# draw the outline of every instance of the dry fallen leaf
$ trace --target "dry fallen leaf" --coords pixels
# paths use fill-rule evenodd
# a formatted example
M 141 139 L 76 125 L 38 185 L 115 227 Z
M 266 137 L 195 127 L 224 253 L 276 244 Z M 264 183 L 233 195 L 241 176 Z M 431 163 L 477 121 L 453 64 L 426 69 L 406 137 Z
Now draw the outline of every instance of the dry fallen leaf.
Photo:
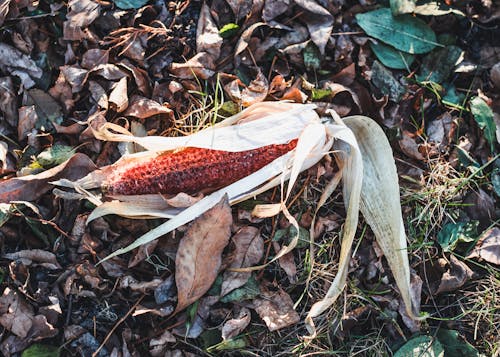
M 324 54 L 326 45 L 330 37 L 333 27 L 333 16 L 323 7 L 319 5 L 316 1 L 310 0 L 295 0 L 295 3 L 307 11 L 306 15 L 302 17 L 307 25 L 311 39 L 318 48 L 321 54 Z
M 482 233 L 474 249 L 471 253 L 467 258 L 481 258 L 488 262 L 493 264 L 500 265 L 500 228 L 494 227 L 489 229 Z
M 450 257 L 449 266 L 450 264 L 449 270 L 444 273 L 442 277 L 438 288 L 435 294 L 454 291 L 463 286 L 473 275 L 473 271 L 463 262 L 459 260 L 452 254 Z
M 17 127 L 18 113 L 18 107 L 17 96 L 15 92 L 12 77 L 0 77 L 0 113 L 2 113 L 5 120 L 13 127 Z
M 212 56 L 205 52 L 200 52 L 186 62 L 184 63 L 172 63 L 170 68 L 170 72 L 176 76 L 183 79 L 207 79 L 214 75 L 214 65 Z
M 286 273 L 289 280 L 292 284 L 297 282 L 297 267 L 295 263 L 294 258 L 293 252 L 289 252 L 278 259 L 278 262 L 280 266 L 285 272 Z M 276 253 L 278 253 L 281 249 L 281 248 L 278 242 L 273 242 L 273 246 Z
M 64 22 L 63 33 L 64 40 L 80 41 L 84 39 L 90 39 L 91 35 L 86 28 L 88 26 L 96 19 L 99 17 L 100 7 L 99 3 L 91 0 L 71 0 L 67 3 L 70 10 L 66 16 L 67 20 Z
M 34 313 L 33 309 L 18 292 L 7 287 L 0 298 L 0 324 L 6 329 L 18 336 L 22 338 L 26 337 L 33 324 Z
M 189 227 L 179 245 L 176 257 L 176 272 L 175 277 L 178 294 L 178 303 L 176 308 L 176 312 L 180 311 L 192 303 L 198 300 L 211 286 L 218 274 L 221 263 L 221 255 L 223 250 L 229 241 L 232 222 L 232 215 L 227 195 L 226 194 L 220 202 L 197 218 Z
M 257 264 L 262 258 L 264 251 L 264 242 L 257 227 L 247 226 L 240 229 L 232 238 L 233 241 L 236 247 L 233 260 L 228 270 L 224 272 L 220 296 L 224 296 L 233 290 L 242 286 L 247 282 L 252 272 L 240 272 L 230 271 L 230 269 L 251 267 Z
M 57 261 L 55 254 L 44 250 L 38 249 L 32 249 L 28 250 L 23 250 L 11 253 L 4 254 L 4 258 L 12 260 L 20 260 L 23 264 L 28 266 L 34 264 L 32 265 L 38 266 L 38 265 L 50 270 L 60 269 L 61 267 Z
M 12 201 L 34 201 L 53 187 L 49 182 L 62 178 L 70 179 L 71 176 L 74 179 L 82 177 L 92 171 L 96 168 L 90 158 L 83 154 L 77 153 L 68 160 L 61 164 L 51 169 L 35 175 L 29 175 L 17 178 L 13 178 L 0 182 L 0 203 L 8 203 Z
M 7 43 L 0 42 L 0 70 L 4 73 L 8 73 L 11 75 L 19 77 L 22 83 L 25 88 L 32 88 L 35 84 L 33 78 L 40 78 L 44 72 L 36 65 L 36 63 L 27 56 L 15 48 L 6 44 Z
M 209 6 L 205 3 L 203 3 L 200 13 L 197 28 L 196 45 L 197 53 L 205 52 L 212 56 L 214 60 L 218 59 L 220 55 L 221 47 L 223 40 L 221 36 L 219 35 L 219 31 L 211 15 Z
M 170 120 L 173 116 L 173 111 L 166 106 L 162 105 L 155 101 L 138 95 L 135 95 L 130 98 L 130 103 L 128 109 L 122 114 L 125 116 L 130 116 L 142 119 L 145 119 L 155 115 L 163 115 Z
M 300 319 L 299 315 L 294 309 L 292 300 L 288 294 L 278 286 L 278 291 L 270 291 L 266 286 L 261 286 L 262 297 L 256 298 L 254 302 L 255 309 L 259 315 L 264 321 L 270 331 L 274 331 L 296 324 Z
M 127 84 L 127 77 L 122 77 L 119 81 L 114 87 L 112 91 L 109 96 L 109 102 L 111 106 L 116 112 L 120 113 L 127 109 L 129 102 L 128 103 Z
M 242 94 L 242 105 L 246 107 L 256 103 L 264 101 L 268 93 L 268 89 L 269 85 L 267 80 L 263 73 L 259 70 L 255 79 L 251 81 L 249 86 L 243 89 Z
M 249 309 L 243 307 L 239 312 L 236 317 L 229 320 L 225 322 L 222 328 L 222 336 L 223 340 L 227 340 L 232 338 L 236 336 L 242 332 L 249 324 L 251 320 L 251 313 Z

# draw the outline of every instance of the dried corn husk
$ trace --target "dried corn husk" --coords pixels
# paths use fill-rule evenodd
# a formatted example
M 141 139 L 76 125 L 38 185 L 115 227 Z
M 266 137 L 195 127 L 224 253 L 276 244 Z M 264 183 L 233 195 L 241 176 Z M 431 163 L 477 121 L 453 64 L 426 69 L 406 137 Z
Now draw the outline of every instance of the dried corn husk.
M 344 287 L 360 210 L 373 230 L 379 243 L 387 257 L 409 315 L 414 317 L 410 297 L 409 270 L 405 236 L 399 200 L 398 180 L 391 149 L 381 128 L 370 118 L 358 116 L 347 118 L 343 121 L 333 112 L 333 120 L 321 120 L 311 105 L 277 102 L 267 102 L 254 105 L 214 126 L 185 137 L 135 137 L 119 126 L 107 124 L 96 133 L 98 139 L 137 143 L 148 151 L 125 156 L 112 166 L 101 169 L 76 182 L 58 181 L 60 185 L 73 187 L 83 195 L 90 194 L 89 190 L 100 187 L 108 172 L 162 152 L 188 146 L 230 151 L 244 151 L 271 144 L 280 144 L 298 138 L 296 148 L 250 175 L 203 198 L 187 208 L 172 207 L 159 195 L 155 198 L 141 196 L 101 203 L 95 194 L 90 199 L 99 206 L 89 215 L 89 220 L 108 214 L 116 214 L 129 217 L 161 217 L 169 220 L 145 234 L 127 247 L 117 250 L 104 260 L 127 252 L 160 237 L 189 222 L 216 204 L 227 193 L 231 204 L 245 200 L 280 184 L 282 188 L 282 201 L 278 204 L 257 206 L 252 214 L 263 218 L 282 212 L 298 230 L 298 224 L 288 211 L 286 203 L 300 172 L 312 166 L 333 148 L 335 158 L 340 168 L 343 182 L 343 195 L 347 213 L 342 240 L 338 272 L 325 298 L 313 306 L 306 319 L 311 336 L 315 335 L 313 319 L 324 311 L 338 298 Z M 318 208 L 325 203 L 339 181 L 338 175 L 326 188 L 318 204 Z M 279 258 L 293 249 L 298 241 L 298 233 L 288 246 L 284 246 L 275 259 Z M 284 188 L 287 179 L 289 183 L 285 192 Z

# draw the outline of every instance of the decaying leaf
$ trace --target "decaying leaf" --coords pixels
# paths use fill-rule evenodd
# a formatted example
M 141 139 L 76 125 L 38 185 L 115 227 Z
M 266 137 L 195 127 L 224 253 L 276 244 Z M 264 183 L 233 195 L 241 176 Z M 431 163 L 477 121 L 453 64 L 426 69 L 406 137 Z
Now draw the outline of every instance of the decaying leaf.
M 66 17 L 67 19 L 64 23 L 63 31 L 65 40 L 79 41 L 91 38 L 91 36 L 86 28 L 99 16 L 100 11 L 100 7 L 99 3 L 91 0 L 70 0 L 68 4 L 70 10 Z
M 173 113 L 171 109 L 152 100 L 138 95 L 135 95 L 130 98 L 130 102 L 128 108 L 123 114 L 125 116 L 131 116 L 142 119 L 145 119 L 155 115 L 163 115 L 170 120 L 173 116 Z
M 0 202 L 7 203 L 13 201 L 34 201 L 53 187 L 49 182 L 63 177 L 68 179 L 71 177 L 75 179 L 83 176 L 95 169 L 94 163 L 84 154 L 77 153 L 67 161 L 53 168 L 38 174 L 25 176 L 17 178 L 13 178 L 0 182 Z
M 200 52 L 186 62 L 184 63 L 172 63 L 170 69 L 171 73 L 183 79 L 192 79 L 196 78 L 203 79 L 207 79 L 214 75 L 214 67 L 213 60 L 212 56 L 205 52 Z
M 221 255 L 224 248 L 229 242 L 232 219 L 231 211 L 227 196 L 225 196 L 220 202 L 206 212 L 192 223 L 180 243 L 176 256 L 176 273 L 175 277 L 178 293 L 178 303 L 176 308 L 176 312 L 180 311 L 201 297 L 210 288 L 218 274 L 221 263 Z
M 463 286 L 473 275 L 473 271 L 463 262 L 459 260 L 453 255 L 451 254 L 449 264 L 449 270 L 444 273 L 442 277 L 438 287 L 435 293 L 437 294 L 445 292 L 449 292 L 454 291 Z
M 231 269 L 247 268 L 258 264 L 264 253 L 264 242 L 257 227 L 247 226 L 240 229 L 232 238 L 233 241 L 236 247 L 233 260 L 228 270 L 224 272 L 220 296 L 224 296 L 233 290 L 242 286 L 247 282 L 252 272 L 241 272 L 231 271 Z
M 127 108 L 129 103 L 128 99 L 127 88 L 127 77 L 123 77 L 117 82 L 109 96 L 109 102 L 114 110 L 119 113 L 123 112 Z
M 293 306 L 293 302 L 289 295 L 285 291 L 278 287 L 275 292 L 262 286 L 262 297 L 256 298 L 253 303 L 255 309 L 259 315 L 264 321 L 270 331 L 275 331 L 295 324 L 301 319 Z
M 41 77 L 43 73 L 41 68 L 39 68 L 35 62 L 27 56 L 15 48 L 10 46 L 4 42 L 0 42 L 0 70 L 4 73 L 9 73 L 10 75 L 19 77 L 25 88 L 32 88 L 35 84 L 34 79 L 37 79 Z
M 56 269 L 60 269 L 61 267 L 57 261 L 55 254 L 50 252 L 38 249 L 32 249 L 30 250 L 23 250 L 12 253 L 4 254 L 4 258 L 15 260 L 21 260 L 24 265 L 30 265 L 32 264 L 41 266 L 52 270 Z
M 222 336 L 223 340 L 227 340 L 232 338 L 236 336 L 242 332 L 249 324 L 251 320 L 251 314 L 249 309 L 242 307 L 236 317 L 229 320 L 223 325 L 222 330 Z
M 19 293 L 7 287 L 0 298 L 0 324 L 6 329 L 18 336 L 22 338 L 26 337 L 33 324 L 34 313 L 33 309 L 24 299 Z
M 0 111 L 4 116 L 5 120 L 13 127 L 16 127 L 17 123 L 18 116 L 17 105 L 17 100 L 12 79 L 12 77 L 0 77 Z
M 309 13 L 305 17 L 305 21 L 309 31 L 312 40 L 318 48 L 321 54 L 324 54 L 326 45 L 330 37 L 333 27 L 333 17 L 330 12 L 313 0 L 295 0 L 295 2 Z
M 489 229 L 482 233 L 474 249 L 467 258 L 479 258 L 483 259 L 488 262 L 493 264 L 500 265 L 500 230 L 497 226 Z
M 250 85 L 244 88 L 241 95 L 242 105 L 246 107 L 256 103 L 264 101 L 267 96 L 268 92 L 268 87 L 269 85 L 267 80 L 263 73 L 259 71 L 256 78 L 250 83 Z
M 212 56 L 216 61 L 220 55 L 220 49 L 222 44 L 223 38 L 219 35 L 219 31 L 211 15 L 209 6 L 205 3 L 203 3 L 198 21 L 196 41 L 197 47 L 197 53 L 205 52 Z

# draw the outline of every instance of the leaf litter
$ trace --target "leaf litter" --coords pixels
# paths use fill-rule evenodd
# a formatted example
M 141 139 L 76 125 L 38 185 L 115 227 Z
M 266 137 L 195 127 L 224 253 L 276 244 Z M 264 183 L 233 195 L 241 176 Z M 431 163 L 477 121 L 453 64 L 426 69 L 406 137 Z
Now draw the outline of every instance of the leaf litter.
M 331 277 L 349 275 L 347 291 L 365 287 L 367 277 L 381 275 L 386 292 L 375 292 L 370 314 L 354 314 L 378 326 L 393 348 L 419 326 L 406 318 L 400 299 L 402 276 L 393 281 L 385 258 L 369 263 L 370 274 L 357 275 L 362 266 L 351 265 L 348 271 L 333 269 L 346 255 L 346 248 L 339 254 L 336 237 L 346 215 L 338 189 L 324 200 L 311 229 L 314 240 L 282 255 L 290 242 L 268 240 L 274 235 L 278 218 L 234 217 L 220 246 L 212 257 L 199 255 L 201 266 L 208 262 L 210 278 L 198 282 L 195 275 L 183 281 L 201 289 L 191 297 L 179 282 L 175 261 L 184 244 L 200 221 L 178 228 L 160 240 L 136 249 L 130 254 L 93 265 L 160 223 L 109 216 L 84 224 L 92 208 L 83 198 L 100 205 L 102 197 L 84 189 L 76 193 L 59 188 L 52 192 L 52 182 L 63 179 L 76 180 L 96 168 L 112 164 L 123 155 L 141 151 L 141 145 L 100 141 L 93 134 L 105 123 L 120 125 L 136 135 L 184 136 L 223 119 L 223 109 L 235 105 L 225 118 L 248 106 L 271 100 L 287 99 L 299 103 L 316 102 L 321 111 L 332 108 L 342 115 L 368 114 L 382 124 L 393 145 L 398 170 L 403 161 L 416 172 L 432 175 L 433 160 L 449 161 L 465 179 L 455 186 L 456 193 L 439 220 L 441 226 L 474 220 L 481 221 L 476 243 L 461 240 L 450 252 L 442 252 L 438 237 L 439 227 L 425 232 L 424 226 L 411 224 L 411 215 L 427 197 L 406 200 L 403 178 L 403 217 L 408 228 L 409 260 L 422 279 L 422 290 L 412 274 L 410 291 L 414 307 L 432 297 L 440 310 L 424 307 L 429 314 L 453 314 L 447 303 L 448 294 L 463 294 L 487 273 L 460 257 L 465 254 L 487 270 L 497 265 L 494 221 L 498 220 L 495 165 L 498 149 L 498 108 L 495 49 L 490 44 L 495 34 L 475 25 L 465 31 L 460 19 L 464 16 L 493 23 L 498 6 L 484 1 L 470 8 L 418 6 L 413 10 L 420 16 L 392 18 L 396 31 L 380 31 L 375 14 L 389 15 L 391 9 L 376 10 L 354 2 L 278 1 L 240 3 L 235 1 L 160 3 L 86 1 L 63 4 L 8 2 L 0 10 L 4 56 L 0 56 L 0 87 L 3 178 L 0 187 L 2 202 L 1 231 L 5 248 L 1 267 L 5 299 L 24 307 L 20 321 L 33 321 L 24 337 L 14 334 L 24 330 L 10 324 L 0 343 L 1 352 L 7 356 L 21 352 L 37 341 L 57 344 L 50 338 L 57 335 L 66 342 L 64 349 L 82 354 L 137 353 L 147 353 L 142 342 L 148 341 L 150 355 L 201 353 L 236 348 L 274 354 L 278 351 L 297 351 L 298 337 L 307 333 L 300 321 L 306 317 L 305 312 L 326 294 Z M 333 171 L 302 172 L 286 206 L 297 221 L 302 210 L 312 212 L 323 188 L 334 175 Z M 157 208 L 171 217 L 206 196 L 155 197 Z M 419 266 L 439 257 L 447 257 L 434 280 L 428 281 L 426 273 Z M 346 349 L 359 322 L 351 330 L 334 336 L 334 348 Z M 274 210 L 281 198 L 278 190 L 258 194 L 259 205 L 271 203 Z M 267 327 L 293 334 L 289 342 L 273 344 Z M 193 347 L 174 347 L 173 331 L 193 339 Z M 380 324 L 381 310 L 402 313 L 389 324 Z M 418 235 L 432 251 L 423 256 L 414 241 Z M 176 331 L 158 320 L 166 316 L 184 327 Z M 374 240 L 370 228 L 358 244 L 360 250 Z M 386 45 L 383 55 L 370 45 L 374 37 Z M 138 216 L 151 208 L 147 198 L 135 208 Z M 304 345 L 302 352 L 319 352 L 322 348 L 313 343 Z M 324 333 L 327 319 L 315 318 L 318 329 Z M 235 29 L 229 37 L 218 32 L 228 24 Z M 68 326 L 50 306 L 57 306 L 65 313 Z M 140 298 L 139 315 L 127 315 Z M 338 298 L 358 307 L 349 293 Z M 10 201 L 26 201 L 34 207 L 27 209 Z M 457 52 L 463 53 L 463 62 L 455 68 Z M 476 345 L 475 335 L 464 333 L 464 338 Z M 69 326 L 83 326 L 71 337 Z M 136 320 L 127 326 L 117 316 Z M 269 264 L 257 272 L 250 271 L 258 264 Z M 436 325 L 428 320 L 423 324 L 433 331 Z M 446 350 L 446 339 L 438 333 L 438 339 Z M 449 33 L 463 34 L 450 42 Z M 335 315 L 337 304 L 324 314 Z M 318 254 L 314 260 L 307 260 L 310 252 Z M 98 303 L 104 294 L 109 305 Z M 413 34 L 422 31 L 418 41 Z

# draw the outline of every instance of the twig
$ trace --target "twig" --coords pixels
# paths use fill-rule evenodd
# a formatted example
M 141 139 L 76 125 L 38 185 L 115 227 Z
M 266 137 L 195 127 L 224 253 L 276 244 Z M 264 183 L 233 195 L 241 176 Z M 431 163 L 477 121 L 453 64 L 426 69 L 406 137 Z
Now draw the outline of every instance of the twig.
M 129 310 L 113 327 L 109 332 L 101 344 L 98 348 L 92 355 L 92 357 L 96 357 L 107 342 L 111 336 L 121 323 L 123 323 L 129 316 L 144 298 L 147 295 L 143 294 L 137 301 Z

